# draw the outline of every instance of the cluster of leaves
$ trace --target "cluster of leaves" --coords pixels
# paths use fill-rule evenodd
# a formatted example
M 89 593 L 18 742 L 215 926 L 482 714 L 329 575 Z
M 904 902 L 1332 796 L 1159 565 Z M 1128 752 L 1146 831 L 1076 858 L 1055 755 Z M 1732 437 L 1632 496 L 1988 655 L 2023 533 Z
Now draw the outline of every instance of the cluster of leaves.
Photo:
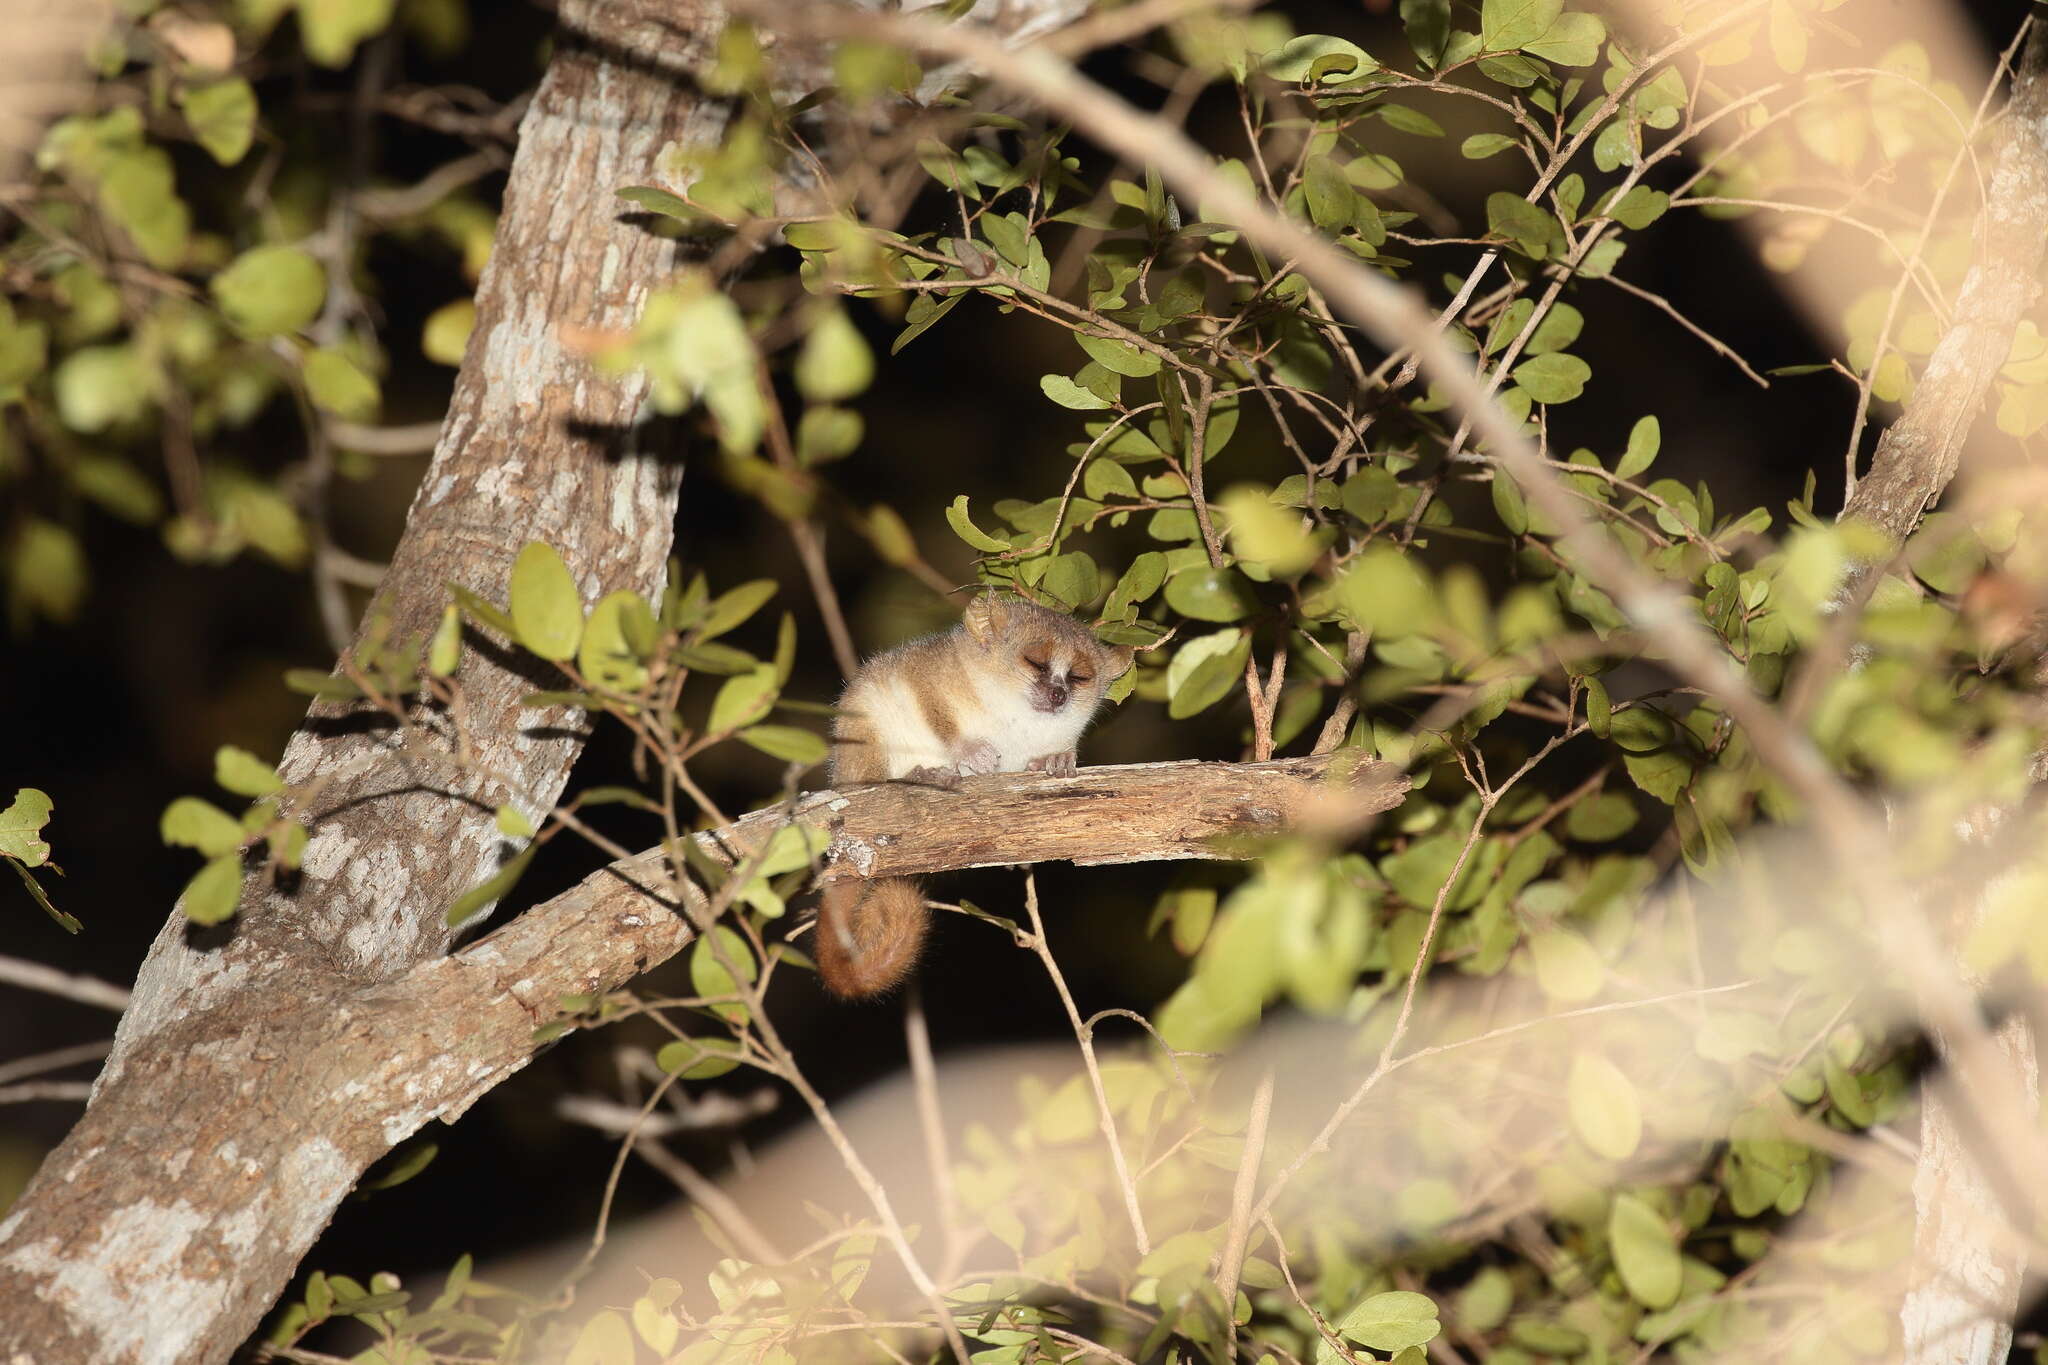
M 349 66 L 362 44 L 387 35 L 439 54 L 466 40 L 463 0 L 411 0 L 401 17 L 393 0 L 278 0 L 176 7 L 139 0 L 115 7 L 90 53 L 89 106 L 50 125 L 19 183 L 5 186 L 10 222 L 0 237 L 0 485 L 9 495 L 0 527 L 0 567 L 13 626 L 74 619 L 92 583 L 83 534 L 96 514 L 159 531 L 169 552 L 190 562 L 223 563 L 250 550 L 281 566 L 303 567 L 320 532 L 307 513 L 323 503 L 327 480 L 366 478 L 375 463 L 350 432 L 377 415 L 394 345 L 361 270 L 373 245 L 427 254 L 455 251 L 472 283 L 487 251 L 495 216 L 465 189 L 393 212 L 363 211 L 364 186 L 337 174 L 337 122 L 289 71 Z M 473 310 L 466 293 L 430 316 L 420 346 L 430 359 L 457 364 Z M 282 444 L 264 426 L 282 416 L 305 434 Z
M 944 512 L 980 583 L 1085 614 L 1107 640 L 1144 647 L 1117 701 L 1241 724 L 1244 755 L 1346 747 L 1408 768 L 1416 788 L 1402 809 L 1346 846 L 1304 837 L 1267 848 L 1246 872 L 1179 875 L 1153 913 L 1190 968 L 1148 1020 L 1158 1047 L 1024 1096 L 1013 1128 L 976 1131 L 954 1175 L 987 1269 L 940 1286 L 953 1326 L 995 1365 L 1068 1357 L 1079 1334 L 1132 1358 L 1224 1359 L 1243 1341 L 1279 1360 L 1416 1359 L 1441 1329 L 1491 1362 L 1717 1352 L 1793 1322 L 1823 1322 L 1802 1359 L 1883 1357 L 1884 1324 L 1813 1283 L 1776 1297 L 1740 1295 L 1834 1173 L 1810 1138 L 1883 1124 L 1908 1102 L 1907 1068 L 1886 1028 L 1844 1019 L 1868 983 L 1845 978 L 1828 938 L 1857 932 L 1854 909 L 1817 895 L 1782 917 L 1758 896 L 1708 945 L 1689 898 L 1756 876 L 1742 837 L 1803 818 L 1798 802 L 1721 702 L 1676 684 L 1555 523 L 1400 355 L 1372 354 L 1301 274 L 1147 172 L 1098 174 L 1071 132 L 929 93 L 913 55 L 863 38 L 833 50 L 834 89 L 785 98 L 758 34 L 733 23 L 706 81 L 740 103 L 716 146 L 671 146 L 623 198 L 693 236 L 782 235 L 739 297 L 706 270 L 670 279 L 599 363 L 646 372 L 657 407 L 701 415 L 733 487 L 798 528 L 843 515 L 885 564 L 934 580 L 903 512 L 834 487 L 834 466 L 866 439 L 859 403 L 880 363 L 861 322 L 895 326 L 891 354 L 979 318 L 991 338 L 1018 312 L 1065 331 L 1074 350 L 1037 388 L 1073 437 L 1063 467 L 1017 470 L 1014 497 Z M 1438 293 L 1444 327 L 1595 527 L 1647 579 L 1672 588 L 1750 685 L 1804 729 L 1838 772 L 1942 813 L 2018 790 L 2040 726 L 1995 584 L 2048 581 L 2032 513 L 1933 520 L 1896 558 L 1864 529 L 1819 518 L 1814 481 L 1785 511 L 1725 505 L 1707 481 L 1669 476 L 1663 425 L 1602 390 L 1582 347 L 1590 292 L 1625 284 L 1630 250 L 1673 209 L 1732 215 L 1808 196 L 1765 250 L 1784 269 L 1829 232 L 1868 230 L 1890 251 L 1902 224 L 1863 220 L 1868 175 L 1933 186 L 1978 146 L 1975 109 L 1904 46 L 1858 74 L 1802 71 L 1827 0 L 1666 6 L 1666 32 L 1625 37 L 1557 0 L 1403 0 L 1404 56 L 1293 29 L 1280 13 L 1177 18 L 1147 53 L 1241 114 L 1242 145 L 1216 149 L 1220 174 L 1378 270 Z M 671 861 L 725 918 L 699 937 L 659 1066 L 677 1082 L 747 1066 L 796 1078 L 760 1003 L 777 966 L 806 964 L 778 931 L 821 849 L 818 833 L 793 826 L 735 869 L 691 834 L 722 817 L 688 774 L 731 740 L 803 769 L 824 758 L 815 703 L 787 696 L 799 642 L 790 614 L 758 651 L 731 642 L 776 591 L 767 579 L 717 592 L 676 565 L 662 600 L 585 593 L 552 549 L 527 545 L 500 604 L 460 593 L 431 639 L 372 637 L 334 673 L 294 680 L 319 697 L 365 699 L 411 726 L 406 698 L 453 701 L 465 633 L 481 630 L 554 666 L 566 682 L 531 703 L 578 706 L 627 727 L 652 790 L 589 789 L 550 809 L 506 804 L 498 829 L 522 851 L 446 910 L 457 925 L 506 894 L 542 841 L 579 828 L 581 806 L 623 801 L 656 817 Z M 1436 1102 L 1376 1100 L 1386 1179 L 1266 1201 L 1273 1221 L 1246 1228 L 1234 1187 L 1255 1127 L 1217 1055 L 1283 1006 L 1340 1031 L 1330 1056 L 1390 1059 L 1417 1036 L 1479 1037 L 1459 984 L 1528 985 L 1543 1010 L 1595 1008 L 1656 977 L 1637 956 L 1646 942 L 1727 953 L 1755 994 L 1602 1048 L 1558 1048 L 1518 1061 L 1517 1081 L 1564 1101 L 1539 1143 Z M 575 1361 L 793 1359 L 851 1337 L 881 1225 L 831 1225 L 807 1255 L 771 1266 L 729 1247 L 699 1313 L 665 1280 L 636 1304 L 564 1325 Z M 329 411 L 311 376 L 330 354 L 367 382 L 376 360 L 315 335 L 327 274 L 290 237 L 156 263 L 174 220 L 159 196 L 134 247 L 154 269 L 206 278 L 208 299 L 144 315 L 183 317 Z M 31 306 L 5 318 L 25 421 L 96 419 L 97 367 L 151 380 L 99 431 L 127 438 L 168 414 L 152 366 L 185 362 L 135 329 L 72 336 Z M 1957 239 L 1908 242 L 1916 267 L 1852 306 L 1844 367 L 1880 401 L 1907 396 L 1963 262 Z M 302 838 L 268 768 L 237 758 L 220 782 L 257 802 L 247 817 L 180 801 L 164 833 L 206 855 L 187 912 L 230 914 L 249 847 L 289 870 Z M 326 1280 L 293 1312 L 286 1339 L 343 1314 L 382 1332 L 381 1360 L 520 1347 L 456 1292 L 408 1319 L 393 1287 Z M 116 111 L 69 123 L 45 153 L 74 207 L 120 226 L 126 198 L 161 184 L 148 138 Z M 1402 165 L 1442 156 L 1452 125 L 1462 157 L 1500 175 L 1477 223 L 1451 222 Z M 2048 346 L 2027 322 L 2002 379 L 2000 426 L 2024 439 L 2048 412 Z M 1978 935 L 1981 964 L 2048 963 L 2024 880 Z M 1796 82 L 1775 102 L 1718 83 L 1759 44 Z M 1471 1225 L 1509 1177 L 1542 1241 Z M 624 997 L 567 999 L 545 1033 L 648 1011 Z M 1849 1230 L 1828 1241 L 1841 1266 L 1879 1264 L 1897 1251 L 1889 1233 Z M 776 218 L 775 178 L 800 155 L 818 199 L 800 218 Z M 927 218 L 881 221 L 882 184 L 923 176 Z M 1569 440 L 1587 396 L 1607 398 L 1624 440 Z M 1952 839 L 1930 834 L 1911 851 L 1930 870 L 1956 855 Z M 1658 1160 L 1705 1144 L 1713 1164 L 1674 1176 Z M 1739 113 L 1745 134 L 1717 151 L 1704 134 Z M 910 128 L 870 156 L 879 113 Z M 1841 610 L 1841 584 L 1860 565 L 1865 599 Z M 1262 1132 L 1270 1181 L 1287 1148 Z M 1242 1256 L 1229 1302 L 1217 1273 Z
M 1202 1083 L 1189 1054 L 1224 1049 L 1277 1003 L 1356 1024 L 1362 1049 L 1399 1043 L 1410 996 L 1435 962 L 1472 977 L 1528 977 L 1553 1009 L 1611 998 L 1633 946 L 1671 923 L 1641 911 L 1644 888 L 1677 870 L 1709 887 L 1735 876 L 1741 834 L 1802 818 L 1798 804 L 1718 700 L 1664 684 L 1623 610 L 1588 575 L 1554 523 L 1395 357 L 1365 355 L 1306 280 L 1149 174 L 1091 180 L 1068 132 L 969 108 L 908 153 L 941 192 L 947 226 L 920 230 L 861 216 L 871 166 L 837 164 L 820 213 L 778 223 L 796 262 L 785 314 L 749 317 L 702 276 L 679 281 L 611 357 L 646 369 L 671 411 L 701 407 L 735 484 L 790 521 L 817 515 L 825 463 L 861 439 L 846 405 L 867 386 L 875 361 L 838 300 L 858 297 L 901 325 L 891 351 L 916 343 L 972 295 L 1067 330 L 1074 364 L 1039 380 L 1046 401 L 1077 416 L 1071 464 L 1036 495 L 946 511 L 985 583 L 1089 614 L 1106 638 L 1150 647 L 1119 691 L 1176 719 L 1241 706 L 1253 757 L 1316 741 L 1357 747 L 1416 771 L 1417 794 L 1358 849 L 1290 844 L 1234 885 L 1203 873 L 1168 890 L 1155 916 L 1193 966 L 1153 1017 L 1167 1053 L 1107 1073 L 1107 1117 L 1080 1081 L 1036 1098 L 1010 1140 L 983 1142 L 962 1167 L 963 1195 L 1020 1278 L 967 1287 L 1004 1308 L 967 1326 L 990 1362 L 1059 1358 L 1038 1293 L 1101 1285 L 1140 1322 L 1110 1344 L 1137 1357 L 1174 1340 L 1187 1358 L 1227 1351 L 1229 1322 L 1294 1358 L 1332 1350 L 1317 1323 L 1370 1350 L 1411 1349 L 1346 1326 L 1396 1285 L 1434 1288 L 1489 1359 L 1598 1358 L 1636 1343 L 1713 1350 L 1769 1319 L 1721 1292 L 1775 1247 L 1777 1220 L 1803 1208 L 1828 1162 L 1788 1131 L 1804 1122 L 1857 1132 L 1906 1103 L 1906 1072 L 1881 1031 L 1834 1027 L 1849 987 L 1827 976 L 1817 924 L 1756 919 L 1744 964 L 1794 977 L 1798 1011 L 1731 1010 L 1678 1048 L 1742 1101 L 1695 1127 L 1663 1125 L 1629 1073 L 1595 1056 L 1565 1067 L 1572 1177 L 1532 1181 L 1579 1274 L 1459 1247 L 1374 1258 L 1339 1213 L 1294 1209 L 1295 1282 L 1256 1254 L 1228 1311 L 1212 1285 L 1242 1136 L 1229 1123 L 1174 1124 Z M 1760 40 L 1784 72 L 1803 72 L 1807 33 L 1834 4 L 1672 7 L 1665 60 L 1559 4 L 1404 2 L 1411 61 L 1396 67 L 1341 36 L 1292 33 L 1281 16 L 1189 17 L 1168 27 L 1166 50 L 1235 100 L 1248 136 L 1218 169 L 1280 212 L 1310 221 L 1372 268 L 1426 282 L 1422 265 L 1465 253 L 1445 326 L 1591 519 L 1647 577 L 1673 586 L 1758 693 L 1786 707 L 1840 772 L 1952 806 L 2017 789 L 2039 725 L 1965 593 L 2031 543 L 2022 517 L 1934 524 L 1871 576 L 1867 606 L 1834 610 L 1845 577 L 1889 552 L 1877 537 L 1817 517 L 1812 479 L 1780 538 L 1770 509 L 1720 506 L 1709 483 L 1656 476 L 1665 433 L 1646 415 L 1616 447 L 1550 445 L 1598 377 L 1576 349 L 1587 317 L 1570 299 L 1624 271 L 1631 242 L 1677 205 L 1733 216 L 1798 187 L 1814 201 L 1801 241 L 1864 223 L 1828 199 L 1876 161 L 1932 186 L 1973 146 L 1972 110 L 1906 45 L 1856 77 L 1812 73 L 1781 106 L 1724 92 L 1711 73 L 1747 60 Z M 752 96 L 741 137 L 664 154 L 657 180 L 623 193 L 693 234 L 716 235 L 768 215 L 767 186 L 808 114 L 844 129 L 918 84 L 913 58 L 864 41 L 838 51 L 836 103 L 777 104 L 755 34 L 735 24 L 719 44 L 722 79 Z M 1428 221 L 1400 160 L 1463 102 L 1496 127 L 1461 142 L 1474 161 L 1518 150 L 1530 176 L 1488 197 L 1484 227 L 1459 236 Z M 1936 332 L 1936 304 L 1900 284 L 1852 310 L 1848 364 L 1883 399 L 1903 397 Z M 779 1268 L 758 1267 L 760 1294 L 720 1294 L 723 1351 L 771 1358 L 810 1310 Z M 1147 1218 L 1171 1233 L 1144 1256 L 1123 1236 L 1117 1183 L 1082 1179 L 1063 1158 L 1097 1143 L 1105 1116 L 1126 1132 Z M 1662 1130 L 1664 1144 L 1718 1137 L 1720 1165 L 1688 1186 L 1628 1186 L 1619 1172 Z M 1387 1192 L 1409 1235 L 1429 1235 L 1469 1208 L 1467 1189 L 1427 1176 Z M 2001 423 L 2023 437 L 2042 347 L 2031 322 L 2015 337 Z M 1725 108 L 1750 108 L 1744 138 L 1678 184 L 1675 164 Z M 855 517 L 886 561 L 912 562 L 902 518 L 881 508 Z M 760 362 L 791 343 L 800 421 L 785 420 Z M 1607 755 L 1571 786 L 1545 760 L 1572 740 Z M 2017 910 L 1986 943 L 1992 961 L 2036 951 Z M 1829 1341 L 1835 1358 L 1887 1351 L 1882 1323 Z M 1952 284 L 1962 258 L 1932 242 L 1918 260 Z
M 76 918 L 57 909 L 30 869 L 43 867 L 62 872 L 50 859 L 50 847 L 41 832 L 51 816 L 53 805 L 47 794 L 36 788 L 24 788 L 17 791 L 8 808 L 0 813 L 0 856 L 19 876 L 31 896 L 56 923 L 70 933 L 79 933 L 82 926 Z

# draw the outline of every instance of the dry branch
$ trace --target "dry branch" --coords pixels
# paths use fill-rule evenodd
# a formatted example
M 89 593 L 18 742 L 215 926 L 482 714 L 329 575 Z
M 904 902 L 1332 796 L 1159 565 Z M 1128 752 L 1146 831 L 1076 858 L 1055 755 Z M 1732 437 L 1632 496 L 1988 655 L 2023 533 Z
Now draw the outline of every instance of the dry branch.
M 808 795 L 787 812 L 779 808 L 749 815 L 715 836 L 737 859 L 753 851 L 787 819 L 826 824 L 834 838 L 825 877 L 898 875 L 1059 860 L 1095 864 L 1233 856 L 1215 840 L 1273 834 L 1336 817 L 1361 817 L 1397 807 L 1409 787 L 1404 773 L 1391 763 L 1362 763 L 1346 769 L 1340 756 L 1327 755 L 1252 763 L 1187 762 L 1086 768 L 1064 779 L 1017 773 L 964 779 L 956 789 L 895 783 Z
M 171 1023 L 149 1063 L 107 1077 L 92 1112 L 134 1119 L 93 1129 L 105 1153 L 53 1155 L 33 1201 L 0 1229 L 10 1241 L 1 1279 L 0 1359 L 223 1360 L 275 1294 L 276 1284 L 251 1284 L 238 1259 L 272 1238 L 308 1241 L 369 1164 L 432 1119 L 451 1120 L 525 1064 L 537 1047 L 536 1029 L 559 1019 L 562 997 L 610 992 L 682 949 L 693 936 L 687 916 L 677 913 L 661 854 L 652 851 L 607 867 L 455 955 L 424 961 L 393 980 L 365 988 L 334 979 L 305 993 L 266 993 L 259 1009 L 239 995 Z M 1229 855 L 1208 840 L 1280 833 L 1294 820 L 1360 816 L 1397 806 L 1409 784 L 1393 765 L 1317 757 L 1258 764 L 1192 763 L 1096 768 L 1066 778 L 1024 773 L 967 780 L 957 792 L 886 785 L 819 793 L 697 837 L 706 849 L 740 859 L 794 817 L 833 831 L 832 872 L 894 874 L 1061 858 L 1096 863 Z M 195 1321 L 194 1331 L 168 1344 L 152 1304 Z M 83 1340 L 86 1322 L 106 1322 L 118 1311 L 132 1326 Z M 90 1166 L 94 1181 L 70 1182 L 61 1173 Z M 206 1104 L 166 1104 L 173 1093 L 206 1097 Z M 163 1171 L 165 1150 L 185 1154 L 174 1173 Z M 226 1300 L 229 1286 L 245 1288 L 242 1302 Z M 138 1104 L 163 1109 L 142 1122 Z

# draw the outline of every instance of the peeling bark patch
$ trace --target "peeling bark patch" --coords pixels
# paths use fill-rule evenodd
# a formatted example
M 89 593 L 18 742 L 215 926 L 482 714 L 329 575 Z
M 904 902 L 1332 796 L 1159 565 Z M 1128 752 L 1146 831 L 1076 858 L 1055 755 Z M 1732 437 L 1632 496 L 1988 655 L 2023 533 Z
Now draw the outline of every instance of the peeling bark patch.
M 198 1277 L 185 1273 L 186 1258 L 209 1219 L 204 1213 L 182 1201 L 166 1206 L 145 1201 L 109 1212 L 92 1243 L 67 1249 L 53 1237 L 19 1247 L 0 1264 L 43 1280 L 45 1297 L 61 1306 L 81 1331 L 98 1341 L 97 1359 L 130 1360 L 149 1365 L 173 1365 L 185 1358 L 231 1293 L 233 1282 L 221 1276 Z

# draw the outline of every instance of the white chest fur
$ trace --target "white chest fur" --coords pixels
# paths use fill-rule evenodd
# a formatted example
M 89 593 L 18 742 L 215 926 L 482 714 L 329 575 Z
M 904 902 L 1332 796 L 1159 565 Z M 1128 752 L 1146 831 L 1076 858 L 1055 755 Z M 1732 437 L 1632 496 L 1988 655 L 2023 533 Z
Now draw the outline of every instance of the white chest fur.
M 975 733 L 962 735 L 967 741 L 986 740 L 999 754 L 998 771 L 1022 771 L 1035 759 L 1074 750 L 1091 717 L 1093 710 L 1074 698 L 1057 713 L 1045 713 L 1033 707 L 1025 691 L 984 680 L 979 689 L 979 714 L 967 724 Z
M 1092 717 L 1092 709 L 1076 699 L 1054 714 L 1035 709 L 1023 689 L 991 679 L 979 679 L 973 695 L 956 697 L 952 714 L 958 732 L 946 743 L 932 729 L 912 687 L 898 678 L 872 685 L 847 701 L 866 714 L 887 750 L 886 778 L 902 779 L 918 768 L 946 768 L 958 764 L 963 749 L 983 742 L 997 752 L 995 771 L 1023 771 L 1035 759 L 1072 751 Z

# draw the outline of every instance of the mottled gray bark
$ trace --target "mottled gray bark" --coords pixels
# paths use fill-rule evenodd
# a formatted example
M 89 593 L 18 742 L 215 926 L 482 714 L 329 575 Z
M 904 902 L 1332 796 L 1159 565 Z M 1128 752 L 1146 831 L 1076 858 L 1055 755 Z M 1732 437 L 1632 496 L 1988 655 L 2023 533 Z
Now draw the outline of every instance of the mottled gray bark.
M 2048 259 L 2048 25 L 2035 5 L 2035 23 L 2018 61 L 2002 144 L 1994 160 L 1979 221 L 1973 262 L 1957 298 L 1952 321 L 1933 351 L 1901 416 L 1881 436 L 1869 473 L 1859 480 L 1841 516 L 1866 520 L 1901 540 L 1916 526 L 1922 513 L 1955 476 L 1966 437 L 2011 346 L 2018 321 L 2040 293 L 2044 259 Z
M 1953 314 L 1904 411 L 1881 437 L 1870 473 L 1859 482 L 1841 515 L 1864 519 L 1902 540 L 1957 473 L 1964 441 L 2008 352 L 2019 320 L 2039 295 L 2048 245 L 2048 12 L 2034 5 L 2032 30 L 2018 60 L 2005 126 L 1980 215 L 1975 256 Z M 1953 1088 L 1925 1087 L 1914 1185 L 1915 1243 L 1901 1310 L 1902 1365 L 1997 1365 L 2008 1358 L 2027 1268 L 2024 1244 L 2017 1236 L 1998 1244 L 1984 1233 L 2006 1220 L 2030 1228 L 2032 1211 L 2003 1208 L 1998 1186 L 1984 1167 L 1985 1145 L 1970 1142 L 1971 1120 Z M 2040 1085 L 2035 1043 L 2025 1019 L 2015 1014 L 1994 1038 L 2016 1092 L 2037 1103 Z M 1945 1051 L 1950 1041 L 1937 1034 L 1936 1045 Z
M 303 878 L 286 892 L 252 878 L 236 921 L 198 931 L 173 911 L 146 960 L 92 1104 L 0 1224 L 0 1360 L 10 1365 L 223 1361 L 253 1329 L 363 1169 L 431 1118 L 452 1118 L 525 1062 L 561 994 L 614 989 L 688 940 L 681 921 L 614 876 L 593 882 L 452 957 L 443 910 L 508 856 L 491 815 L 507 799 L 532 812 L 553 804 L 582 745 L 579 716 L 522 707 L 536 680 L 513 661 L 470 650 L 460 671 L 468 762 L 453 764 L 445 733 L 407 747 L 348 707 L 315 706 L 280 765 L 287 783 L 317 783 Z M 670 546 L 681 465 L 644 439 L 642 380 L 602 377 L 563 345 L 563 328 L 625 328 L 672 263 L 673 245 L 623 221 L 614 189 L 648 179 L 666 143 L 718 137 L 727 113 L 687 81 L 724 15 L 710 0 L 565 0 L 556 54 L 523 123 L 492 258 L 478 290 L 478 320 L 440 439 L 379 596 L 396 636 L 426 635 L 454 582 L 501 599 L 513 556 L 531 538 L 558 548 L 589 599 L 618 587 L 657 593 Z M 1008 33 L 1036 32 L 1074 16 L 1080 0 L 1006 0 L 981 7 Z
M 573 715 L 529 712 L 519 702 L 534 680 L 475 649 L 460 670 L 476 764 L 505 778 L 503 787 L 426 754 L 398 758 L 392 735 L 337 706 L 317 706 L 286 751 L 281 773 L 293 785 L 322 779 L 302 878 L 287 892 L 252 878 L 237 922 L 200 932 L 173 912 L 144 964 L 94 1101 L 0 1226 L 0 1360 L 178 1362 L 222 1359 L 250 1332 L 360 1172 L 406 1133 L 450 1107 L 454 1093 L 517 1065 L 472 1074 L 464 1037 L 484 1019 L 404 1013 L 409 969 L 442 957 L 450 939 L 441 912 L 504 856 L 491 808 L 515 794 L 529 810 L 552 805 L 582 744 Z M 439 442 L 379 597 L 398 635 L 426 635 L 457 581 L 501 600 L 512 557 L 525 540 L 542 537 L 560 549 L 589 598 L 614 587 L 657 592 L 670 546 L 680 472 L 675 452 L 640 448 L 643 381 L 602 377 L 562 345 L 560 326 L 626 327 L 669 266 L 673 245 L 621 220 L 615 187 L 640 179 L 666 141 L 718 132 L 724 112 L 674 80 L 619 61 L 617 48 L 565 38 L 525 118 L 491 262 L 478 288 L 478 321 Z M 398 1047 L 391 1030 L 410 1027 L 424 1046 Z M 563 17 L 573 27 L 592 14 L 572 4 Z M 403 1057 L 418 1070 L 390 1072 L 386 1058 Z

